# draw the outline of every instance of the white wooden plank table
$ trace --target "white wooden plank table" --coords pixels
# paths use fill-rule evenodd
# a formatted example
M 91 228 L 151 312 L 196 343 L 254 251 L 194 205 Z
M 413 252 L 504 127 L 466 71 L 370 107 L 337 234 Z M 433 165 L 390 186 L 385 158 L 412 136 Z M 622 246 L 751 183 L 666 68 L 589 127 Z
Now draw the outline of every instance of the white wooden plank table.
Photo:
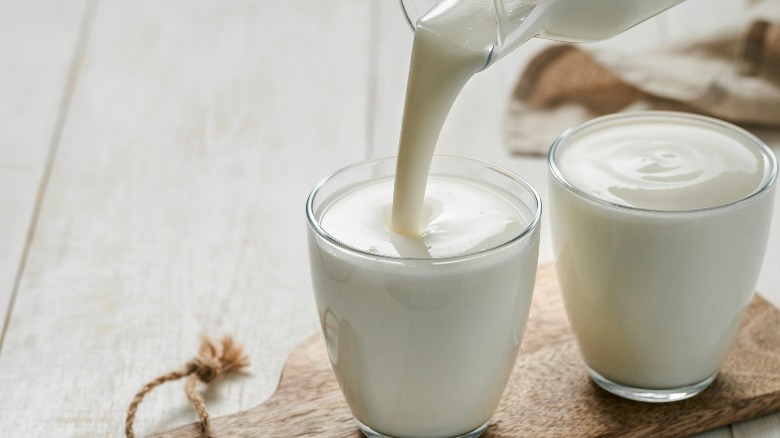
M 263 2 L 246 0 L 71 0 L 0 0 L 0 319 L 0 437 L 66 436 L 71 437 L 121 436 L 128 402 L 146 380 L 178 366 L 195 352 L 200 334 L 231 333 L 244 343 L 253 363 L 248 374 L 227 379 L 204 396 L 213 416 L 225 415 L 259 404 L 273 392 L 286 356 L 297 343 L 318 329 L 306 263 L 304 198 L 317 180 L 349 162 L 393 153 L 398 134 L 411 38 L 396 1 Z M 502 142 L 503 111 L 522 65 L 545 43 L 536 40 L 476 77 L 458 100 L 441 136 L 441 152 L 475 156 L 507 167 L 526 177 L 546 197 L 546 166 L 543 159 L 510 157 Z M 609 42 L 622 49 L 645 46 L 725 21 L 742 3 L 724 0 L 691 0 Z M 136 430 L 143 434 L 195 420 L 180 385 L 170 383 L 153 392 L 139 410 Z M 780 306 L 780 213 L 776 215 L 759 289 L 775 304 Z M 780 416 L 774 415 L 704 434 L 708 437 L 780 437 Z M 551 259 L 549 235 L 543 235 L 542 261 Z M 767 137 L 777 152 L 780 141 Z

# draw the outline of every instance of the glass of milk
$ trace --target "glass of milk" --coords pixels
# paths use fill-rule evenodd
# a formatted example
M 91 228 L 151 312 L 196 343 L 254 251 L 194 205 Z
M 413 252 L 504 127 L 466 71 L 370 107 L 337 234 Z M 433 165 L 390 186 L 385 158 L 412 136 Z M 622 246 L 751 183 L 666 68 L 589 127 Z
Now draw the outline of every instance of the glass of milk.
M 310 264 L 315 297 L 330 360 L 346 401 L 363 432 L 370 437 L 471 437 L 481 435 L 498 404 L 512 370 L 528 316 L 537 265 L 541 203 L 537 192 L 520 177 L 486 163 L 465 158 L 435 155 L 432 162 L 422 220 L 424 228 L 420 236 L 411 237 L 389 232 L 395 162 L 394 157 L 369 160 L 344 168 L 320 182 L 311 193 L 306 205 Z
M 714 380 L 751 299 L 764 256 L 778 171 L 776 158 L 765 144 L 743 129 L 715 119 L 683 113 L 651 112 L 600 117 L 569 130 L 556 140 L 549 153 L 551 218 L 556 265 L 568 316 L 592 380 L 607 391 L 626 398 L 650 402 L 668 402 L 695 396 Z

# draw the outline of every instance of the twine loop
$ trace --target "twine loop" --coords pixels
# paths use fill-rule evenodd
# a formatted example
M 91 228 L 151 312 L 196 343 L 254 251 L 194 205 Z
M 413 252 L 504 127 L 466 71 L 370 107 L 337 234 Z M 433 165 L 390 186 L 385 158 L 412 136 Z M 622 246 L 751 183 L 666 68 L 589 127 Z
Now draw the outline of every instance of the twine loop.
M 146 394 L 163 383 L 186 377 L 185 392 L 193 407 L 197 411 L 202 436 L 209 436 L 209 426 L 208 415 L 203 398 L 194 390 L 198 380 L 208 385 L 221 376 L 249 365 L 248 357 L 244 353 L 241 345 L 235 342 L 229 335 L 222 338 L 219 346 L 207 337 L 203 337 L 197 356 L 187 362 L 183 368 L 160 376 L 143 386 L 141 390 L 136 394 L 129 406 L 126 421 L 125 433 L 127 438 L 134 438 L 133 425 L 137 409 Z

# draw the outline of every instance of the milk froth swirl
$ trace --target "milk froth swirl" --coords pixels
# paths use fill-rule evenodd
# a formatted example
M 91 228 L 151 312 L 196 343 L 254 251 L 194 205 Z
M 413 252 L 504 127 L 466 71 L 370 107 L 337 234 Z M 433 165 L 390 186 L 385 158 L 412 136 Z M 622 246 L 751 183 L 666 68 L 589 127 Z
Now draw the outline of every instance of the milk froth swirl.
M 616 204 L 645 209 L 677 211 L 709 208 L 737 201 L 750 195 L 760 187 L 766 176 L 766 164 L 760 151 L 743 144 L 726 131 L 713 130 L 695 124 L 659 119 L 633 121 L 629 118 L 606 125 L 575 132 L 564 149 L 556 151 L 555 162 L 565 179 L 573 185 L 595 197 Z

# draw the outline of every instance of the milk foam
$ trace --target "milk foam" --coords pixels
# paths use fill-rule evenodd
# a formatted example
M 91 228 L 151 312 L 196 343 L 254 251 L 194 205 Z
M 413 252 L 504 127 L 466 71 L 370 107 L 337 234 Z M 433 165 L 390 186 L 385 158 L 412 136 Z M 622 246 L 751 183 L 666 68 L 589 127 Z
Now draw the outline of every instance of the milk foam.
M 745 145 L 728 132 L 701 125 L 663 119 L 640 120 L 625 119 L 576 132 L 563 148 L 556 150 L 556 165 L 565 179 L 573 185 L 598 198 L 614 203 L 638 208 L 675 211 L 707 208 L 727 204 L 744 198 L 756 191 L 767 177 L 768 164 L 758 148 Z

